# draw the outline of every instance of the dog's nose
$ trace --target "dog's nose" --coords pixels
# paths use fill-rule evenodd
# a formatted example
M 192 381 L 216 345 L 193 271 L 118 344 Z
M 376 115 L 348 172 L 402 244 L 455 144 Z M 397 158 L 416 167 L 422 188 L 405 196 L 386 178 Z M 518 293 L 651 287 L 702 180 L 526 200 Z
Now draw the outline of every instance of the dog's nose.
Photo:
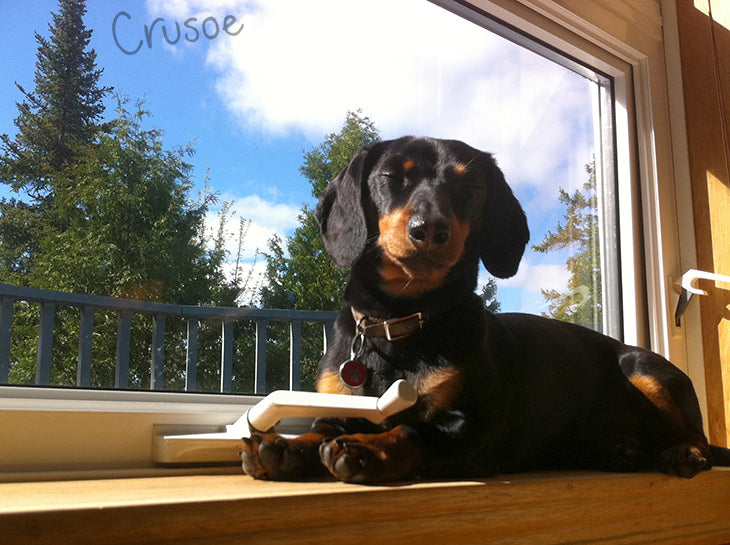
M 417 248 L 422 249 L 436 249 L 444 245 L 449 241 L 450 235 L 450 226 L 448 222 L 440 218 L 430 220 L 419 214 L 414 214 L 410 219 L 408 223 L 408 236 Z

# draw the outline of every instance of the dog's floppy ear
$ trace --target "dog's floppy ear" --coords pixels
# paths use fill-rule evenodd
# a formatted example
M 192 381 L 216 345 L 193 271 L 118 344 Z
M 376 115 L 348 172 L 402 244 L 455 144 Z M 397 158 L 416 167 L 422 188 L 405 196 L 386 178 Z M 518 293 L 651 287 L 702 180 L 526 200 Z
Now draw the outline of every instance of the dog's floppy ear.
M 320 199 L 315 211 L 316 216 L 319 222 L 326 250 L 338 267 L 343 268 L 350 268 L 363 252 L 367 237 L 367 228 L 362 199 L 362 190 L 364 165 L 368 153 L 368 149 L 363 149 L 354 157 L 346 168 L 342 170 L 338 176 L 328 184 Z
M 519 202 L 508 185 L 503 174 L 490 154 L 484 153 L 486 159 L 485 165 L 488 188 L 487 199 L 481 229 L 481 242 L 480 253 L 483 264 L 492 275 L 499 278 L 507 278 L 512 276 L 516 273 L 526 245 L 529 239 L 529 232 L 526 217 Z

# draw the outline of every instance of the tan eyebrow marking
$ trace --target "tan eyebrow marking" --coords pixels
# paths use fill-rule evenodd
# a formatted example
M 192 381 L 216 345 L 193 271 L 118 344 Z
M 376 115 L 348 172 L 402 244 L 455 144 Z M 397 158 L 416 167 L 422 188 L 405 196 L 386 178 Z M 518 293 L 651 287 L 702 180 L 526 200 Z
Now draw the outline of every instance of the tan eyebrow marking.
M 413 160 L 409 159 L 405 161 L 404 160 L 403 167 L 404 171 L 407 172 L 413 168 L 415 164 L 415 162 Z
M 456 164 L 455 164 L 453 169 L 454 173 L 458 175 L 462 175 L 466 173 L 467 169 L 467 165 L 466 165 L 462 163 L 458 163 Z

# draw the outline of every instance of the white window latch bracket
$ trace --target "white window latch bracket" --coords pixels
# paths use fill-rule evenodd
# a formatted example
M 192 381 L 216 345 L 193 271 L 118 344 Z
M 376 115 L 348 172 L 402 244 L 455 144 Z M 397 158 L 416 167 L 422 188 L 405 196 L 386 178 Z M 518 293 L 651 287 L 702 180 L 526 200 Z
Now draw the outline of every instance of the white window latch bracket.
M 727 276 L 700 270 L 690 269 L 683 274 L 680 280 L 677 284 L 681 289 L 675 313 L 675 322 L 677 327 L 681 327 L 681 318 L 686 310 L 693 295 L 708 295 L 706 291 L 696 287 L 692 284 L 695 280 L 702 279 L 712 280 L 718 282 L 724 282 L 730 284 L 730 276 Z
M 419 394 L 410 383 L 402 379 L 395 381 L 381 397 L 355 395 L 292 391 L 277 391 L 270 394 L 241 415 L 234 423 L 226 426 L 226 430 L 207 433 L 180 434 L 168 431 L 166 426 L 156 426 L 153 444 L 153 460 L 158 463 L 168 464 L 193 463 L 217 463 L 240 462 L 241 439 L 255 433 L 271 432 L 282 418 L 306 418 L 325 417 L 348 418 L 365 418 L 377 424 L 415 404 Z

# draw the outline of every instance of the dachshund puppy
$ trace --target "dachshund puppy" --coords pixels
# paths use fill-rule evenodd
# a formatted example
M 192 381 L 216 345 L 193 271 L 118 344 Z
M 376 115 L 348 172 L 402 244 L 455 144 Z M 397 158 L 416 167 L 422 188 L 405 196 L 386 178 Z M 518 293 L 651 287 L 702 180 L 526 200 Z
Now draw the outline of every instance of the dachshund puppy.
M 345 295 L 346 305 L 337 319 L 327 351 L 319 365 L 317 387 L 318 392 L 379 396 L 397 379 L 406 379 L 419 391 L 416 405 L 376 426 L 360 419 L 318 419 L 307 434 L 288 440 L 271 431 L 244 439 L 243 466 L 245 473 L 259 479 L 303 479 L 328 471 L 343 482 L 378 483 L 418 478 L 478 478 L 500 473 L 545 469 L 657 470 L 689 478 L 715 464 L 730 465 L 730 450 L 710 446 L 703 432 L 699 405 L 689 378 L 660 355 L 622 343 L 584 327 L 537 316 L 509 313 L 492 315 L 475 293 L 479 260 L 495 278 L 515 275 L 529 236 L 525 215 L 491 155 L 457 141 L 406 137 L 376 144 L 359 152 L 325 191 L 316 209 L 326 249 L 337 266 L 352 269 Z

